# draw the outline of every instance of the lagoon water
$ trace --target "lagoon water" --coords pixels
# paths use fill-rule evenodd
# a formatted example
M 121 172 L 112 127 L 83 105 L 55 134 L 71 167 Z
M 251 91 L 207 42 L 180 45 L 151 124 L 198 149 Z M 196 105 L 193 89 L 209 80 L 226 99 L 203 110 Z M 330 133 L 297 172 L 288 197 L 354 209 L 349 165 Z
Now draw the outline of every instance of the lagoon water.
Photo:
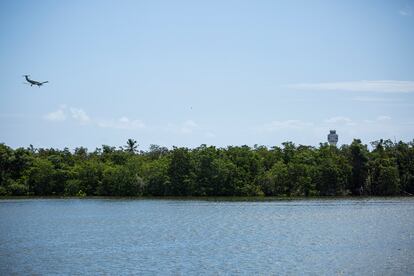
M 21 275 L 35 274 L 42 275 L 94 274 L 187 275 L 294 275 L 302 274 L 327 275 L 412 275 L 414 271 L 414 200 L 410 198 L 392 198 L 388 199 L 302 200 L 257 202 L 205 201 L 193 200 L 137 200 L 115 199 L 42 199 L 0 200 L 0 275 L 16 274 Z

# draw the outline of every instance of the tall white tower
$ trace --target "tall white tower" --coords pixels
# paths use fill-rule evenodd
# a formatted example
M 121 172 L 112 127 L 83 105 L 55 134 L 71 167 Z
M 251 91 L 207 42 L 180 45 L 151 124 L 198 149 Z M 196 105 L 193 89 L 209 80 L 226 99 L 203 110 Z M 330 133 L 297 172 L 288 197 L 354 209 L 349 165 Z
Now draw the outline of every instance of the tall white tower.
M 329 144 L 333 146 L 336 146 L 338 141 L 338 135 L 336 134 L 336 130 L 330 130 L 330 132 L 327 137 L 328 139 Z

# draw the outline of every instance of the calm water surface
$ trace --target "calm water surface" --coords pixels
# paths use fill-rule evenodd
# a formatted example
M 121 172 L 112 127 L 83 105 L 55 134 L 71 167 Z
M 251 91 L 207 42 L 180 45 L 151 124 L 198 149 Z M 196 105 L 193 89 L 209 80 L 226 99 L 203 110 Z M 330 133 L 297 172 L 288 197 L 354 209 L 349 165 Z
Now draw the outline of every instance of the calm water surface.
M 260 202 L 222 202 L 167 200 L 58 199 L 0 200 L 0 275 L 20 274 L 24 275 L 31 274 L 90 274 L 193 275 L 286 275 L 308 274 L 321 275 L 414 275 L 414 200 L 409 198 L 333 200 L 307 200 Z

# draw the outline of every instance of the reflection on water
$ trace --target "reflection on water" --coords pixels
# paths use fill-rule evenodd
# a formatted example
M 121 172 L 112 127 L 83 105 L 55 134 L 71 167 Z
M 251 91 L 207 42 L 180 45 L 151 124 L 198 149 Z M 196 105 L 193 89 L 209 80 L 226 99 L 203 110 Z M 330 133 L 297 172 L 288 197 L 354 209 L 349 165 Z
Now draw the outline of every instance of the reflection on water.
M 62 199 L 0 200 L 0 274 L 128 274 L 256 274 L 311 274 L 406 275 L 414 272 L 414 200 L 410 198 L 392 198 L 388 199 L 334 200 L 307 200 L 252 202 L 160 200 Z

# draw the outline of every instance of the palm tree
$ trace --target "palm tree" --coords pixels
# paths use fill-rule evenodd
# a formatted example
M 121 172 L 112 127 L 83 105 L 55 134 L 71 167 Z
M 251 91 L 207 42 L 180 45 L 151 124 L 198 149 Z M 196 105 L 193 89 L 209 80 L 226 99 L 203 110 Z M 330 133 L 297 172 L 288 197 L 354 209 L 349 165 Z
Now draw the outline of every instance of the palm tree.
M 128 139 L 125 148 L 124 146 L 124 150 L 131 153 L 135 153 L 137 151 L 138 145 L 136 140 L 132 139 Z

